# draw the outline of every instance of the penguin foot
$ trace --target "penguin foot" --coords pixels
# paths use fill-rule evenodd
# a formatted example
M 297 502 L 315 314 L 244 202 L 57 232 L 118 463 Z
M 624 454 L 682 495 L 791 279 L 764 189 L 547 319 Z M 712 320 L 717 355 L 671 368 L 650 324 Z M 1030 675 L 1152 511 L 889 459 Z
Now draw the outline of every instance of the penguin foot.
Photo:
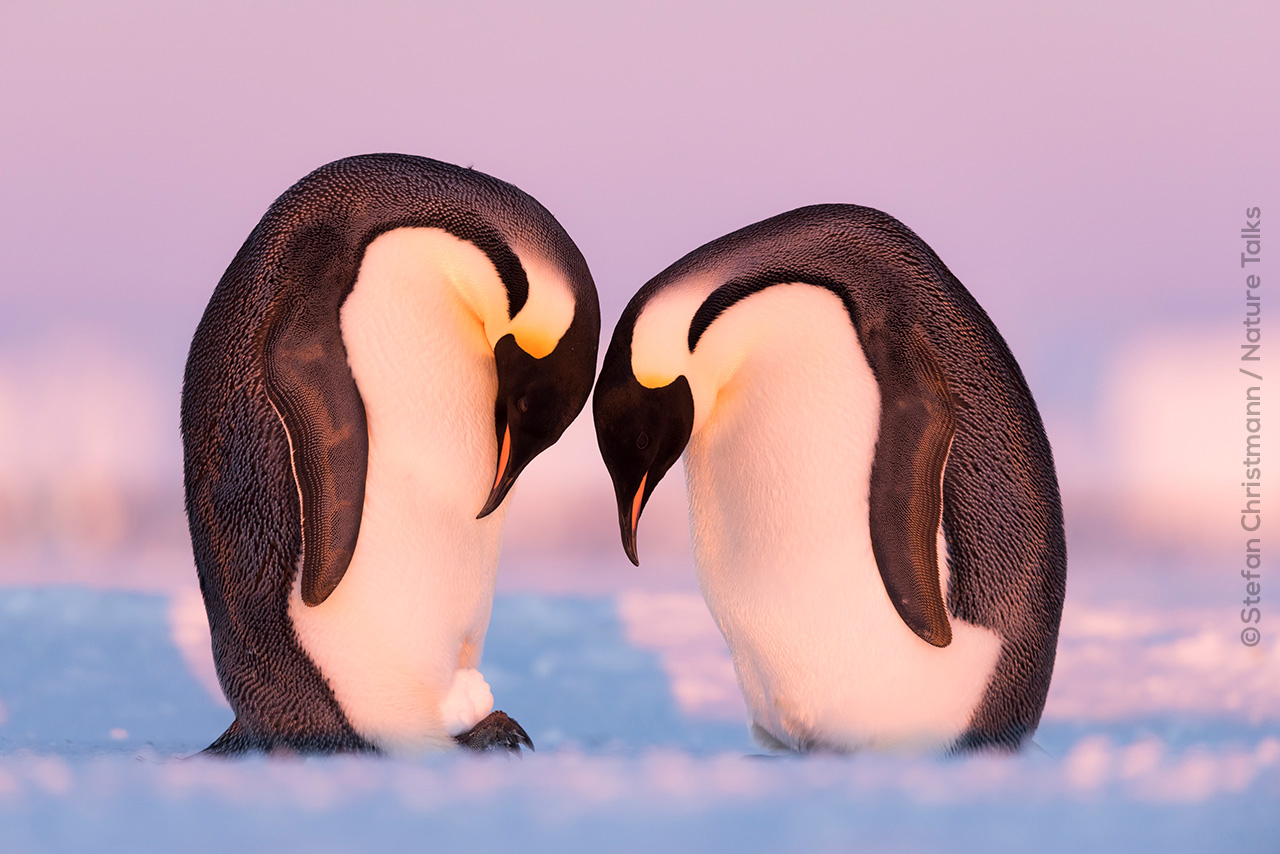
M 519 755 L 522 743 L 532 751 L 535 749 L 531 739 L 518 723 L 502 711 L 496 709 L 467 732 L 453 737 L 459 745 L 475 751 L 486 751 L 501 748 Z

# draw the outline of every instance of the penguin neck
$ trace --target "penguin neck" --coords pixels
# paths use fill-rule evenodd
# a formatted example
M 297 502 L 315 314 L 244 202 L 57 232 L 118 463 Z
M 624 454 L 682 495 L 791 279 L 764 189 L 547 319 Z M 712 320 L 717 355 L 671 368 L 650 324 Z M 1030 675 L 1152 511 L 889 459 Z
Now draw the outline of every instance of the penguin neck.
M 525 270 L 529 286 L 527 300 L 514 317 L 509 316 L 509 296 L 490 260 L 474 245 L 436 229 L 404 229 L 385 236 L 413 241 L 420 239 L 433 245 L 425 248 L 439 277 L 481 324 L 491 353 L 496 342 L 506 334 L 512 334 L 521 348 L 535 358 L 542 358 L 553 350 L 571 325 L 575 315 L 575 299 L 571 288 L 558 267 L 534 250 L 517 244 L 513 247 Z
M 632 331 L 632 371 L 638 382 L 649 389 L 665 386 L 681 375 L 687 378 L 694 401 L 694 436 L 708 424 L 721 405 L 720 396 L 726 389 L 739 388 L 781 360 L 797 360 L 803 372 L 807 361 L 795 358 L 797 349 L 809 349 L 815 342 L 816 325 L 841 325 L 840 336 L 858 344 L 841 301 L 828 291 L 803 283 L 774 284 L 735 303 L 709 326 L 690 353 L 688 331 L 699 308 L 722 282 L 715 276 L 686 278 L 655 295 L 645 306 Z M 755 368 L 744 375 L 741 370 L 750 363 Z
M 646 388 L 664 387 L 681 375 L 687 378 L 694 401 L 694 433 L 703 426 L 714 407 L 719 389 L 729 381 L 759 336 L 761 317 L 754 311 L 735 311 L 728 335 L 704 336 L 695 353 L 689 352 L 688 331 L 696 311 L 721 282 L 717 276 L 690 276 L 665 288 L 649 300 L 636 320 L 632 333 L 631 348 L 631 370 L 637 381 Z

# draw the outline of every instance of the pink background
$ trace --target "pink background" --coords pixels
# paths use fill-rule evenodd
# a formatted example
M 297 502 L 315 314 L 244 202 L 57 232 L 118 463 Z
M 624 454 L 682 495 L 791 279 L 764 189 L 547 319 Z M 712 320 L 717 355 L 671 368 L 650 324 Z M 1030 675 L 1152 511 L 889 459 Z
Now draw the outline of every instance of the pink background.
M 1233 573 L 1240 545 L 1235 508 L 1243 432 L 1243 380 L 1236 372 L 1244 287 L 1237 259 L 1244 208 L 1262 206 L 1266 271 L 1278 209 L 1277 13 L 1271 4 L 1076 4 L 1053 11 L 1026 4 L 836 4 L 652 3 L 626 8 L 596 4 L 358 4 L 5 3 L 0 12 L 0 247 L 0 583 L 74 582 L 188 593 L 195 587 L 181 506 L 177 403 L 186 343 L 219 276 L 268 203 L 305 172 L 338 156 L 399 150 L 475 166 L 533 193 L 562 221 L 590 261 L 603 302 L 605 336 L 632 292 L 675 258 L 722 233 L 801 204 L 836 201 L 874 205 L 899 217 L 927 240 L 992 315 L 1022 365 L 1046 419 L 1064 489 L 1075 579 L 1096 571 Z M 618 544 L 608 483 L 585 418 L 524 477 L 510 516 L 502 588 L 595 591 L 692 587 L 680 477 L 667 479 L 641 529 L 642 569 L 627 566 Z

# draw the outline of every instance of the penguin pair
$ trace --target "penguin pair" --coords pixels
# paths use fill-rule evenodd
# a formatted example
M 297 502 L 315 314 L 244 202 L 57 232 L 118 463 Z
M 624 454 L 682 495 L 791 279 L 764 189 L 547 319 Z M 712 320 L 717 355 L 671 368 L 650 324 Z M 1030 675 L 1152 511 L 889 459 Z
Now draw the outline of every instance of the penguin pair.
M 504 498 L 525 464 L 556 440 L 584 405 L 592 384 L 599 328 L 597 294 L 582 256 L 552 216 L 520 190 L 480 173 L 417 157 L 376 155 L 337 161 L 305 178 L 274 203 L 225 273 L 196 332 L 184 382 L 182 417 L 188 514 L 218 672 L 237 719 L 210 751 L 410 751 L 459 745 L 477 749 L 533 747 L 520 725 L 499 711 L 477 667 L 491 608 Z M 660 479 L 684 453 L 699 581 L 731 651 L 759 742 L 788 749 L 1015 747 L 1034 729 L 1048 688 L 1066 572 L 1061 517 L 1049 447 L 1025 382 L 990 320 L 923 242 L 890 217 L 861 207 L 826 206 L 795 211 L 727 236 L 690 254 L 646 285 L 629 304 L 615 332 L 594 394 L 597 437 L 616 490 L 624 548 L 634 562 L 639 516 Z

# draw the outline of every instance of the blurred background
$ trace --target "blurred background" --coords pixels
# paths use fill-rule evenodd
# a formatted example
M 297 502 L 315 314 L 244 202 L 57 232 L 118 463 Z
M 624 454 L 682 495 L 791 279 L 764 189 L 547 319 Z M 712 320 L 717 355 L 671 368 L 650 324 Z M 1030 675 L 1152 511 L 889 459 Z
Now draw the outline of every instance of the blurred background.
M 538 4 L 340 3 L 7 3 L 0 8 L 0 187 L 0 580 L 173 590 L 195 583 L 182 510 L 177 416 L 180 380 L 190 336 L 220 274 L 269 203 L 301 175 L 331 159 L 374 150 L 417 153 L 481 169 L 515 183 L 541 200 L 573 235 L 591 265 L 601 294 L 605 340 L 626 301 L 647 278 L 704 241 L 794 206 L 834 201 L 874 205 L 900 218 L 928 241 L 989 312 L 1023 367 L 1056 448 L 1074 567 L 1096 554 L 1133 558 L 1134 571 L 1197 570 L 1237 563 L 1244 378 L 1237 373 L 1244 291 L 1238 257 L 1245 207 L 1262 206 L 1265 235 L 1278 197 L 1275 10 L 1263 4 L 1080 4 L 1054 9 L 1005 4 L 796 3 L 784 10 L 757 3 Z M 669 477 L 644 521 L 640 571 L 622 559 L 606 476 L 585 418 L 525 476 L 511 513 L 504 586 L 585 590 L 691 584 L 681 481 Z
M 163 594 L 175 601 L 175 634 L 199 654 L 201 613 L 182 507 L 178 401 L 189 338 L 222 271 L 273 198 L 317 165 L 355 153 L 398 150 L 476 167 L 529 191 L 556 215 L 589 259 L 601 296 L 605 341 L 626 301 L 652 275 L 706 240 L 787 209 L 818 202 L 852 202 L 885 209 L 923 236 L 988 311 L 1019 360 L 1041 409 L 1058 460 L 1072 560 L 1072 589 L 1100 601 L 1129 584 L 1155 597 L 1170 578 L 1184 579 L 1230 641 L 1243 544 L 1238 526 L 1246 380 L 1238 372 L 1244 305 L 1239 233 L 1247 207 L 1261 206 L 1266 281 L 1279 186 L 1276 9 L 1266 4 L 1106 4 L 786 3 L 409 3 L 4 3 L 0 10 L 0 248 L 0 586 L 77 585 Z M 681 477 L 667 478 L 642 523 L 640 570 L 622 556 L 609 484 L 586 418 L 524 474 L 509 517 L 499 592 L 617 596 L 637 644 L 660 612 L 676 626 L 694 588 Z

